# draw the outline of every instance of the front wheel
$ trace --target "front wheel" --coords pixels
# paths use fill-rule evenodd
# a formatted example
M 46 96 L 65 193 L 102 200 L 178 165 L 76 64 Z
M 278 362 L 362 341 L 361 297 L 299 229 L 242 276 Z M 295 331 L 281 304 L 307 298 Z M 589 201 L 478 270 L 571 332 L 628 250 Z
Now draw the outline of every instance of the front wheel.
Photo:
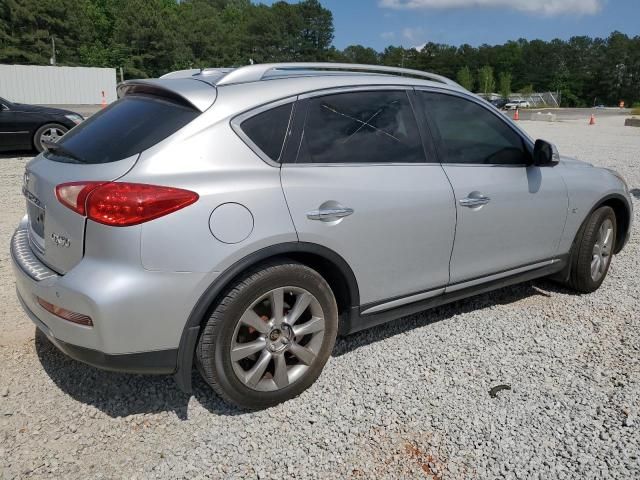
M 39 128 L 34 135 L 33 141 L 35 149 L 39 152 L 45 151 L 45 147 L 44 142 L 57 142 L 68 130 L 68 128 L 62 125 L 53 123 L 44 125 Z
M 594 211 L 580 230 L 574 244 L 574 251 L 572 257 L 571 273 L 569 280 L 569 286 L 582 293 L 590 293 L 598 289 L 604 280 L 608 272 L 616 240 L 617 227 L 615 213 L 610 207 L 602 207 Z
M 239 280 L 221 299 L 205 325 L 196 350 L 196 362 L 205 381 L 226 401 L 242 408 L 257 409 L 272 406 L 297 396 L 312 384 L 320 374 L 330 355 L 337 335 L 338 317 L 336 302 L 329 285 L 317 272 L 304 265 L 291 261 L 284 261 L 252 271 Z

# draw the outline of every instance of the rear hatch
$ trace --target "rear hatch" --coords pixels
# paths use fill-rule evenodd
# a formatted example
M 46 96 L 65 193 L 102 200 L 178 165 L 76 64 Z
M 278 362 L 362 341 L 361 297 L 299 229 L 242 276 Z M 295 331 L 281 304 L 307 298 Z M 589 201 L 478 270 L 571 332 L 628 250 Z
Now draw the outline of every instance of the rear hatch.
M 58 143 L 49 146 L 48 150 L 28 163 L 24 174 L 23 191 L 26 201 L 29 220 L 29 239 L 33 251 L 47 266 L 61 274 L 66 273 L 82 259 L 84 252 L 84 242 L 86 218 L 62 204 L 56 197 L 56 186 L 71 182 L 107 182 L 119 179 L 135 165 L 140 153 L 171 135 L 197 117 L 205 106 L 202 102 L 197 106 L 170 89 L 156 87 L 144 81 L 142 89 L 134 82 L 124 83 L 124 97 L 98 113 L 66 134 Z M 209 106 L 215 101 L 215 88 L 200 82 L 196 82 L 208 89 L 210 101 Z M 202 101 L 202 90 L 198 99 Z

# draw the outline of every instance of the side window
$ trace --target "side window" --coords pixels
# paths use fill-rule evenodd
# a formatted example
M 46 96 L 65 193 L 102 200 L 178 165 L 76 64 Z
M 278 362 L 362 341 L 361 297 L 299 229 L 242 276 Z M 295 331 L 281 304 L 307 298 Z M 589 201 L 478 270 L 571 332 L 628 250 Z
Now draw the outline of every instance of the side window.
M 511 128 L 495 115 L 484 108 L 471 101 L 455 96 L 421 91 L 418 95 L 422 102 L 427 113 L 433 120 L 441 138 L 444 156 L 443 163 L 480 164 L 517 165 L 528 163 L 528 154 L 522 138 Z
M 291 114 L 293 103 L 288 103 L 271 109 L 255 115 L 243 121 L 240 126 L 242 130 L 249 138 L 252 142 L 274 161 L 279 161 L 281 154 Z
M 408 163 L 425 162 L 424 152 L 416 121 L 406 91 L 381 90 L 375 91 L 341 93 L 307 99 L 308 108 L 297 163 Z

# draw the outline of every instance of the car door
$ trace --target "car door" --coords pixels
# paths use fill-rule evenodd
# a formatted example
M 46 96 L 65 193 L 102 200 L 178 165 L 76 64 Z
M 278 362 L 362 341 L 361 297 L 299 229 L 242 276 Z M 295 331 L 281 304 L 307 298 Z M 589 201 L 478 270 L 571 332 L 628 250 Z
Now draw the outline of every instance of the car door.
M 567 216 L 568 198 L 566 187 L 558 169 L 551 166 L 531 166 L 532 143 L 499 112 L 468 96 L 431 91 L 418 91 L 417 95 L 425 112 L 438 147 L 444 170 L 454 189 L 458 219 L 450 269 L 451 274 L 449 291 L 481 283 L 483 278 L 492 275 L 506 276 L 557 261 L 559 243 Z
M 316 93 L 300 98 L 296 105 L 292 135 L 286 147 L 285 162 L 281 169 L 282 186 L 300 241 L 322 245 L 339 254 L 351 267 L 357 279 L 364 313 L 372 313 L 442 293 L 449 279 L 449 261 L 455 230 L 455 210 L 451 188 L 441 167 L 432 155 L 426 156 L 410 99 L 413 93 L 410 89 L 394 88 L 373 90 L 369 88 Z
M 18 106 L 10 103 L 0 98 L 0 149 L 6 150 L 28 148 L 31 146 L 31 128 L 29 119 L 27 114 L 20 112 Z

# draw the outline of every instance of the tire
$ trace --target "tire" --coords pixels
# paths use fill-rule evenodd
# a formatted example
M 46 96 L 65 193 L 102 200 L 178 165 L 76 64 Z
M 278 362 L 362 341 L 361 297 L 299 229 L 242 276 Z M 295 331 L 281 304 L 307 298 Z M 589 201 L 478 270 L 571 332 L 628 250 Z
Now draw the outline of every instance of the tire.
M 50 123 L 42 126 L 36 131 L 34 135 L 33 142 L 35 149 L 39 152 L 45 151 L 45 147 L 42 143 L 43 139 L 49 139 L 53 141 L 56 141 L 70 129 L 60 124 L 54 123 Z
M 613 249 L 616 241 L 617 227 L 615 213 L 610 207 L 600 207 L 592 213 L 580 229 L 574 242 L 571 258 L 571 268 L 568 286 L 582 293 L 591 293 L 598 289 L 607 275 L 613 253 Z M 610 230 L 609 236 L 605 240 L 602 236 L 604 232 Z M 591 270 L 595 266 L 597 275 Z M 605 249 L 601 248 L 604 239 Z
M 318 378 L 334 347 L 338 328 L 338 312 L 336 302 L 331 289 L 323 277 L 312 269 L 294 261 L 284 260 L 277 263 L 269 263 L 244 275 L 222 296 L 205 324 L 196 349 L 196 364 L 205 381 L 227 402 L 244 409 L 262 409 L 281 403 L 298 395 L 309 387 Z M 274 304 L 283 307 L 271 309 Z M 275 312 L 282 310 L 280 318 Z

